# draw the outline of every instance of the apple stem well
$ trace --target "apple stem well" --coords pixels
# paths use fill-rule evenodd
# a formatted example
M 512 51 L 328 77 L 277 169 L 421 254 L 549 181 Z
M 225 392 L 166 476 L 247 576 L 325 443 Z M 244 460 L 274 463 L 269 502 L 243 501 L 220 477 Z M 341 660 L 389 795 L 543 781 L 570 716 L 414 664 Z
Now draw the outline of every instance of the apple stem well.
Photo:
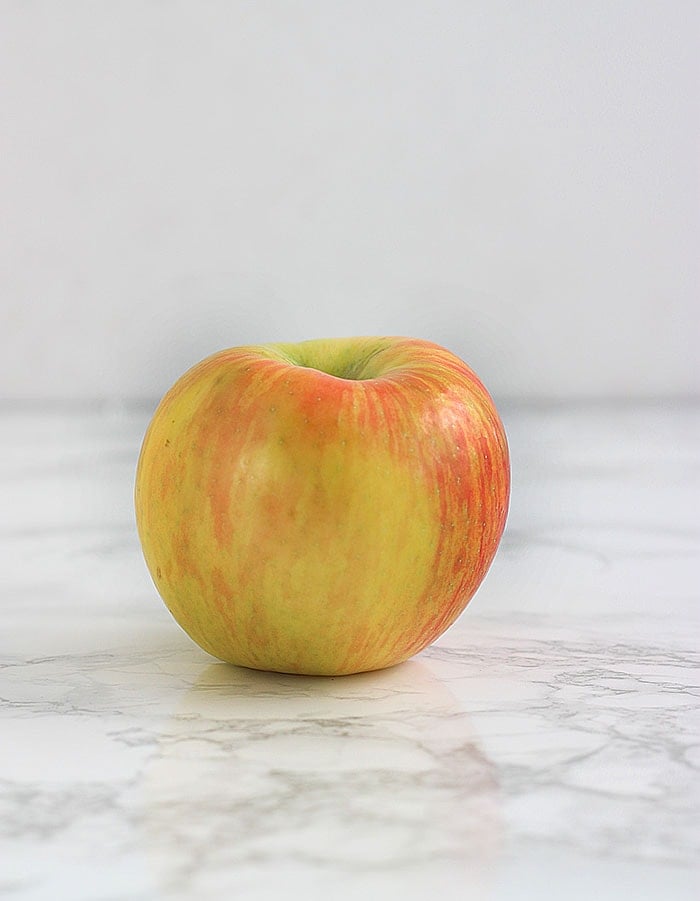
M 361 339 L 354 338 L 319 339 L 293 344 L 274 344 L 266 345 L 271 355 L 292 365 L 316 370 L 338 378 L 355 381 L 368 380 L 380 377 L 386 373 L 386 364 L 382 366 L 381 354 L 392 346 L 390 340 L 374 337 Z

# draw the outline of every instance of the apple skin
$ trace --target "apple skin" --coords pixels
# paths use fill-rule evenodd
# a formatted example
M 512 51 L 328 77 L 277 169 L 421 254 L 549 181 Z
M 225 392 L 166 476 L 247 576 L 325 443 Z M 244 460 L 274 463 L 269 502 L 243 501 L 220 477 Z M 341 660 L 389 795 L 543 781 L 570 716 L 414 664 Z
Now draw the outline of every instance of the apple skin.
M 492 561 L 506 523 L 511 472 L 505 431 L 488 392 L 470 368 L 448 350 L 424 340 L 395 337 L 366 337 L 238 347 L 218 352 L 187 371 L 163 397 L 146 432 L 137 469 L 135 497 L 137 523 L 145 559 L 155 584 L 176 621 L 205 651 L 227 662 L 252 668 L 290 673 L 339 675 L 384 668 L 405 660 L 429 645 L 455 621 L 479 586 Z

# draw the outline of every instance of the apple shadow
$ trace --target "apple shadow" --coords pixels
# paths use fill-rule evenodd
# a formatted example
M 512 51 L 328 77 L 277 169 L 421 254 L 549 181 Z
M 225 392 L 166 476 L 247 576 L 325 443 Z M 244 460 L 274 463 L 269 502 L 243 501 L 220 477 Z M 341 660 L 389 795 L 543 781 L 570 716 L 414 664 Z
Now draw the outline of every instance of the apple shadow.
M 326 879 L 355 879 L 357 890 L 378 891 L 372 880 L 412 868 L 435 879 L 442 874 L 475 890 L 501 846 L 503 832 L 499 789 L 493 765 L 482 752 L 467 713 L 426 662 L 414 659 L 387 670 L 342 677 L 317 677 L 274 674 L 214 662 L 203 669 L 170 718 L 158 729 L 153 756 L 141 782 L 143 840 L 161 888 L 205 893 L 213 878 L 218 888 L 241 892 L 263 890 L 274 869 L 288 868 L 297 888 L 319 890 Z

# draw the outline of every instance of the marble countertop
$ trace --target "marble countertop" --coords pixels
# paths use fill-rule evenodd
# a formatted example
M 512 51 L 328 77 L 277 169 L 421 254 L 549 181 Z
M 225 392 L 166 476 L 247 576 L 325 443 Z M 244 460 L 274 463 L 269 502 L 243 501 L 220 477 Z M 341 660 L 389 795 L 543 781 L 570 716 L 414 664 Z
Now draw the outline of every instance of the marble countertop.
M 135 534 L 131 501 L 135 459 L 149 411 L 132 407 L 6 408 L 0 413 L 1 546 L 0 631 L 0 898 L 84 901 L 233 898 L 442 899 L 687 899 L 698 897 L 700 849 L 700 753 L 698 608 L 700 413 L 698 406 L 505 407 L 503 413 L 512 446 L 514 487 L 509 527 L 488 578 L 462 617 L 431 649 L 391 671 L 342 678 L 284 677 L 221 665 L 194 646 L 170 618 L 146 574 Z

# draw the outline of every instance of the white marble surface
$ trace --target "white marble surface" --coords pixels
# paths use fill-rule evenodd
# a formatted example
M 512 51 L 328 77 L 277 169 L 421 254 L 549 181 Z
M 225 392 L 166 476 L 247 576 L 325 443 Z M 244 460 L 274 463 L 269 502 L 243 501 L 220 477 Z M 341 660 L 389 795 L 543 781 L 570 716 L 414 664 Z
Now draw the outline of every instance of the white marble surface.
M 382 673 L 335 679 L 274 676 L 227 667 L 206 656 L 177 627 L 157 597 L 140 558 L 131 509 L 132 472 L 148 411 L 126 408 L 4 410 L 0 415 L 1 534 L 0 643 L 0 898 L 84 901 L 228 898 L 444 899 L 684 899 L 697 897 L 700 848 L 698 605 L 700 417 L 698 406 L 504 408 L 513 451 L 514 487 L 510 525 L 491 573 L 463 617 L 436 645 L 407 664 Z

